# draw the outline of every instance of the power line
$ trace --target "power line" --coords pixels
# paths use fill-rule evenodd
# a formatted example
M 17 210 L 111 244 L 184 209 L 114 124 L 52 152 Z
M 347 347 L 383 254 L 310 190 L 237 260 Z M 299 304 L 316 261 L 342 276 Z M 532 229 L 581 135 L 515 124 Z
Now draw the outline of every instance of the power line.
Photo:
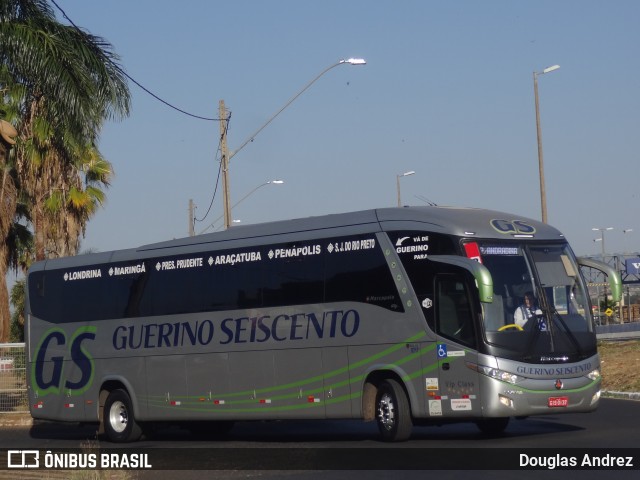
M 110 59 L 108 59 L 124 76 L 141 89 L 148 94 L 165 105 L 183 114 L 196 119 L 207 121 L 221 121 L 224 119 L 199 116 L 186 111 L 166 101 L 151 91 L 127 73 L 118 65 Z M 202 222 L 206 219 L 210 212 L 216 197 L 220 179 L 222 167 L 222 161 L 219 166 L 218 175 L 211 201 L 206 213 L 202 219 L 193 218 L 191 222 Z M 52 4 L 58 9 L 66 20 L 79 32 L 84 35 L 84 33 L 57 3 L 55 0 L 51 0 Z M 231 112 L 225 120 L 225 128 L 225 132 L 228 131 Z M 221 149 L 222 134 L 216 153 L 216 159 Z
M 167 106 L 179 112 L 191 117 L 202 120 L 209 121 L 220 121 L 220 118 L 215 118 L 205 117 L 193 114 L 183 110 L 169 103 L 150 91 L 126 73 L 126 72 L 122 71 L 124 75 L 141 89 L 154 98 Z
M 222 162 L 220 162 L 220 164 L 213 194 L 211 201 L 206 213 L 203 217 L 202 219 L 198 219 L 194 215 L 193 222 L 194 227 L 196 222 L 202 222 L 206 219 L 210 212 L 212 208 L 217 192 L 219 184 L 220 177 L 222 169 Z
M 201 220 L 194 217 L 193 221 L 195 226 L 195 222 L 202 222 L 206 219 L 210 212 L 212 208 L 217 192 L 219 184 L 221 174 L 222 170 L 222 161 L 219 161 L 219 165 L 218 174 L 212 198 L 209 206 L 206 213 Z M 231 118 L 231 113 L 230 111 L 225 123 L 225 131 L 224 135 L 226 135 L 228 131 L 230 118 Z M 221 150 L 221 144 L 223 136 L 221 134 L 220 139 L 216 153 L 216 159 Z
M 145 92 L 165 105 L 181 113 L 194 118 L 207 121 L 219 121 L 222 119 L 216 118 L 205 117 L 193 114 L 171 104 L 149 90 L 119 67 L 119 66 L 110 60 L 108 60 L 112 63 L 121 71 L 123 75 Z M 53 4 L 61 13 L 66 20 L 77 30 L 83 34 L 85 33 L 72 21 L 61 7 L 57 4 L 55 0 L 50 0 Z
M 211 211 L 212 206 L 213 208 L 213 203 L 216 198 L 216 194 L 218 193 L 218 186 L 220 183 L 220 175 L 222 172 L 222 161 L 217 160 L 220 165 L 218 168 L 218 178 L 216 178 L 216 185 L 213 191 L 213 195 L 209 204 L 209 208 L 207 208 L 207 213 L 204 214 L 204 217 L 200 218 L 201 219 L 195 218 L 193 219 L 194 223 L 197 222 L 204 222 L 207 217 Z M 216 158 L 218 157 L 218 153 L 220 153 L 220 143 L 218 143 L 218 148 L 216 152 Z M 227 119 L 227 123 L 225 127 L 225 133 L 229 128 L 229 119 Z M 219 139 L 222 140 L 222 134 Z

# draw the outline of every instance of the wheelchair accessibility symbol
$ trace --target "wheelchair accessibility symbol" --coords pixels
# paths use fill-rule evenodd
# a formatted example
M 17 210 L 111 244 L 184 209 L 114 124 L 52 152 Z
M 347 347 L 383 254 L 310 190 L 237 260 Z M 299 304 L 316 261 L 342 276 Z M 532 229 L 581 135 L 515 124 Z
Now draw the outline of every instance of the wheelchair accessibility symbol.
M 438 344 L 437 347 L 437 354 L 438 358 L 447 358 L 447 345 L 445 344 Z

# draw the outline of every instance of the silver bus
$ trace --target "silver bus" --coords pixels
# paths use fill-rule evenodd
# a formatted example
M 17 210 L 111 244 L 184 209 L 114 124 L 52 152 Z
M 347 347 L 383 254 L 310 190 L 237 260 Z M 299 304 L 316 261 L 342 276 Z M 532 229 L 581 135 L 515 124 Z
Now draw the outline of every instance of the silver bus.
M 389 441 L 408 440 L 413 426 L 465 421 L 475 422 L 483 432 L 502 432 L 511 417 L 592 411 L 598 407 L 601 379 L 590 299 L 580 269 L 584 265 L 607 272 L 613 298 L 621 294 L 620 276 L 605 264 L 575 257 L 564 236 L 550 225 L 504 213 L 470 208 L 407 207 L 363 211 L 231 228 L 226 231 L 123 250 L 42 261 L 33 265 L 28 274 L 26 325 L 30 412 L 34 418 L 100 424 L 100 429 L 113 443 L 134 441 L 158 422 L 175 422 L 212 433 L 226 432 L 237 421 L 284 419 L 359 419 L 376 422 L 382 438 Z M 529 296 L 526 317 L 522 318 L 525 296 Z

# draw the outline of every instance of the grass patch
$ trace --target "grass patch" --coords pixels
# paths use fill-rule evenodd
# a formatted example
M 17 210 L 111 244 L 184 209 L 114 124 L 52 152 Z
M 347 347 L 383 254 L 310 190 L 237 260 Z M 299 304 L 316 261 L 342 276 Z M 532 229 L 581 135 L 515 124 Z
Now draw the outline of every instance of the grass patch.
M 640 392 L 640 340 L 632 340 L 628 341 L 614 341 L 600 342 L 598 346 L 601 362 L 601 371 L 603 382 L 602 389 L 606 391 L 635 392 Z

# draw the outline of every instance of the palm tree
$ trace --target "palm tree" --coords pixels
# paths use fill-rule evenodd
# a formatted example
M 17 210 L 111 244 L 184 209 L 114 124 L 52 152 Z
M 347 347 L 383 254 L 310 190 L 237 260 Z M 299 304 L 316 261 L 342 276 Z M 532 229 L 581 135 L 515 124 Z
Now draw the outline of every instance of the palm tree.
M 97 148 L 98 134 L 105 120 L 125 117 L 129 112 L 130 98 L 125 75 L 118 63 L 118 58 L 107 42 L 74 26 L 63 25 L 56 20 L 53 10 L 45 0 L 0 0 L 0 101 L 9 105 L 16 114 L 11 118 L 20 134 L 12 158 L 0 158 L 5 177 L 12 180 L 16 201 L 0 210 L 0 236 L 6 240 L 19 214 L 17 198 L 23 195 L 29 208 L 23 216 L 33 227 L 36 261 L 48 256 L 76 254 L 79 237 L 84 231 L 86 223 L 105 198 L 100 185 L 107 185 L 111 174 L 110 165 L 100 155 Z M 5 276 L 10 256 L 0 251 L 0 341 L 6 339 L 9 321 Z M 96 175 L 94 166 L 106 170 L 102 176 Z
M 45 249 L 49 256 L 68 256 L 77 254 L 80 242 L 80 238 L 85 232 L 86 225 L 99 206 L 103 205 L 106 197 L 102 187 L 108 186 L 113 173 L 111 164 L 103 157 L 95 146 L 85 147 L 75 155 L 76 162 L 67 166 L 69 170 L 68 175 L 58 177 L 57 187 L 46 198 L 44 202 L 43 230 L 45 234 L 44 243 Z
M 12 248 L 13 238 L 12 231 L 15 226 L 14 220 L 17 210 L 18 194 L 13 173 L 15 172 L 10 168 L 10 155 L 11 143 L 6 141 L 3 134 L 0 138 L 0 232 L 3 241 L 0 244 L 0 281 L 4 283 L 4 288 L 0 284 L 0 313 L 2 320 L 0 323 L 0 341 L 7 341 L 9 322 L 8 324 L 9 308 L 9 297 L 6 285 L 6 277 L 10 265 L 15 263 L 14 249 Z
M 44 103 L 47 120 L 55 119 L 59 125 L 65 125 L 71 131 L 80 133 L 86 138 L 95 137 L 103 120 L 128 114 L 130 99 L 125 73 L 117 63 L 119 59 L 105 40 L 72 26 L 61 25 L 56 19 L 53 11 L 46 0 L 1 0 L 0 8 L 0 63 L 7 65 L 15 83 L 25 86 L 29 90 L 25 113 L 37 106 L 42 108 Z
M 12 289 L 10 297 L 12 305 L 14 306 L 14 313 L 12 313 L 9 336 L 9 341 L 14 342 L 24 342 L 24 309 L 26 297 L 26 282 L 24 278 L 23 279 L 17 280 Z
M 0 118 L 0 235 L 3 241 L 0 245 L 0 281 L 6 282 L 6 276 L 10 267 L 16 267 L 18 263 L 16 254 L 18 250 L 17 246 L 22 238 L 24 231 L 15 220 L 19 213 L 24 211 L 19 208 L 19 194 L 14 168 L 15 150 L 13 149 L 17 132 L 12 124 Z M 8 316 L 9 312 L 9 297 L 5 282 L 4 288 L 0 284 L 0 341 L 6 341 L 9 334 Z M 15 111 L 9 106 L 0 101 L 0 112 L 1 116 L 10 118 Z M 3 97 L 8 91 L 3 90 Z

